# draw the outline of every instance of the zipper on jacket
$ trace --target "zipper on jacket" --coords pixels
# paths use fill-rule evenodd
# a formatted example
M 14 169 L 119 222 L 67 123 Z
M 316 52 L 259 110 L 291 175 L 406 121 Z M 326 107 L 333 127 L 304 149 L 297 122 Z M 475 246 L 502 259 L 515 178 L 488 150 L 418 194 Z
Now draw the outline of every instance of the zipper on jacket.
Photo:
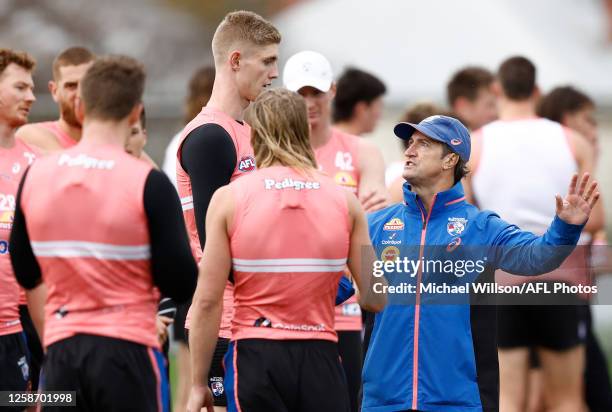
M 419 268 L 417 274 L 415 311 L 414 320 L 413 343 L 413 382 L 412 404 L 411 408 L 417 410 L 418 390 L 418 358 L 420 310 L 420 286 L 422 278 L 422 268 L 427 227 L 436 199 L 437 194 L 435 194 L 432 200 L 432 203 L 426 217 L 417 199 L 417 205 L 420 209 L 423 223 L 421 234 L 419 254 Z

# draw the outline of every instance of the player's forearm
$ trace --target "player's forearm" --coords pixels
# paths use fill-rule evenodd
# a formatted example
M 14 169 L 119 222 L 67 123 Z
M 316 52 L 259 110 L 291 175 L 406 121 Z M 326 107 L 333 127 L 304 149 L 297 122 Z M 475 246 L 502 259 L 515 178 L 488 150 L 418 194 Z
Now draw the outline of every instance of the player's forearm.
M 192 316 L 190 321 L 189 340 L 189 344 L 191 356 L 192 374 L 192 384 L 197 387 L 203 387 L 207 385 L 209 371 L 217 341 L 223 306 L 222 300 L 214 303 L 204 302 L 198 299 L 196 294 L 191 308 Z
M 559 267 L 575 248 L 583 226 L 568 224 L 556 216 L 544 235 L 539 237 L 530 232 L 522 231 L 515 227 L 508 228 L 503 242 L 497 243 L 496 258 L 498 267 L 510 273 L 520 275 L 537 275 L 549 272 Z

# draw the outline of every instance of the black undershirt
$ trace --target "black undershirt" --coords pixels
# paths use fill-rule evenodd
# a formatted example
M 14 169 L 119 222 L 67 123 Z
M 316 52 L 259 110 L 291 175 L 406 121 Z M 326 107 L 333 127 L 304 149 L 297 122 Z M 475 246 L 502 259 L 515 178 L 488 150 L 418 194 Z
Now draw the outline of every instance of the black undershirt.
M 236 148 L 230 135 L 222 126 L 212 123 L 208 123 L 198 127 L 189 133 L 181 147 L 180 163 L 182 167 L 190 177 L 193 199 L 195 220 L 201 247 L 204 248 L 206 238 L 205 231 L 205 218 L 212 196 L 217 189 L 230 183 L 230 180 L 236 166 Z
M 154 283 L 159 289 L 163 295 L 169 297 L 178 302 L 184 302 L 191 298 L 195 290 L 198 270 L 196 263 L 191 253 L 180 204 L 176 191 L 168 178 L 160 171 L 152 169 L 147 177 L 145 184 L 143 200 L 150 236 L 151 270 Z M 27 176 L 27 170 L 21 181 L 17 195 L 14 220 L 9 242 L 10 257 L 17 280 L 21 286 L 27 289 L 33 289 L 42 281 L 41 270 L 32 249 L 27 229 L 26 220 L 21 207 L 21 191 Z

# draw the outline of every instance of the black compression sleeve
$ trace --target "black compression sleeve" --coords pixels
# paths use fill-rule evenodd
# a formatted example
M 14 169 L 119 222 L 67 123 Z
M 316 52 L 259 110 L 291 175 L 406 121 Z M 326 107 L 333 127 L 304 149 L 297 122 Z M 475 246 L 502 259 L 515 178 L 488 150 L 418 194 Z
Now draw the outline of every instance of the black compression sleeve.
M 21 208 L 21 194 L 24 183 L 29 170 L 29 168 L 24 174 L 20 183 L 16 198 L 15 212 L 12 229 L 9 240 L 9 248 L 10 258 L 17 281 L 24 289 L 33 289 L 41 282 L 42 276 L 41 270 L 32 249 L 28 233 L 24 214 Z
M 160 290 L 163 296 L 171 298 L 177 302 L 184 302 L 192 297 L 196 286 L 198 268 L 191 252 L 180 205 L 175 189 L 166 175 L 158 170 L 151 170 L 146 180 L 144 192 L 144 206 L 148 222 L 150 236 L 151 258 L 151 266 L 154 282 Z
M 236 165 L 236 149 L 230 135 L 224 128 L 219 125 L 210 123 L 201 126 L 193 130 L 184 141 L 181 148 L 181 165 L 188 174 L 191 181 L 193 197 L 195 219 L 201 247 L 204 248 L 205 242 L 205 220 L 208 207 L 213 194 L 218 188 L 228 184 Z

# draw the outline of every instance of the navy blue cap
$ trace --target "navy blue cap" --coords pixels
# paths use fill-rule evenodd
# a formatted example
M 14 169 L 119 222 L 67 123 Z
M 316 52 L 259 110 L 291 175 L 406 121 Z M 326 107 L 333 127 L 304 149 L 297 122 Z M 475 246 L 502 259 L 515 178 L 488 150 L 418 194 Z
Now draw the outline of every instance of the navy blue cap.
M 394 132 L 396 136 L 402 139 L 409 139 L 416 130 L 430 138 L 448 145 L 452 151 L 458 154 L 460 158 L 466 162 L 469 160 L 471 149 L 471 141 L 469 132 L 465 126 L 458 120 L 449 116 L 435 115 L 427 118 L 416 124 L 404 122 L 397 124 L 394 128 Z

